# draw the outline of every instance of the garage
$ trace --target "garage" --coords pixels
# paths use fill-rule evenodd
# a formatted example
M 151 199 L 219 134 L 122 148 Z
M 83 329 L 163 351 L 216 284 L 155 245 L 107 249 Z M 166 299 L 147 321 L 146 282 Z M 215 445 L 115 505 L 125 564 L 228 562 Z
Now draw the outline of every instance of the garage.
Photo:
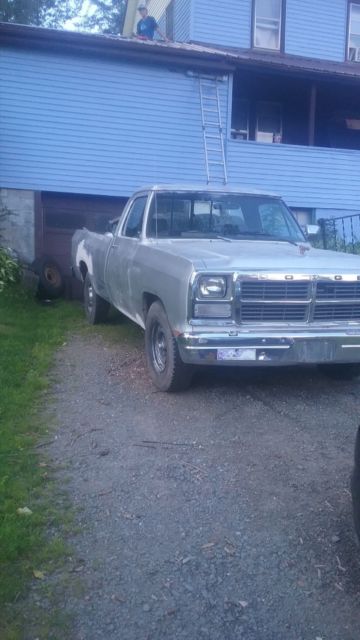
M 73 280 L 71 272 L 71 238 L 76 229 L 86 227 L 90 230 L 102 233 L 107 229 L 108 222 L 120 215 L 127 201 L 127 197 L 110 197 L 87 195 L 64 194 L 49 192 L 42 192 L 38 200 L 36 223 L 37 250 L 36 267 L 40 276 L 42 292 L 49 295 L 59 295 L 64 293 L 68 297 L 81 297 L 81 286 Z

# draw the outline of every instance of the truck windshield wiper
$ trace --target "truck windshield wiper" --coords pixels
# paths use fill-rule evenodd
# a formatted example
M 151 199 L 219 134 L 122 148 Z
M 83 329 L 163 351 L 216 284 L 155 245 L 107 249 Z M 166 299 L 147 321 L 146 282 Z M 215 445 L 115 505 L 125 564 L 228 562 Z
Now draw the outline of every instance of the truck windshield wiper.
M 228 242 L 232 243 L 232 239 L 229 237 L 218 235 L 214 236 L 215 240 L 216 239 L 222 240 Z
M 195 239 L 207 239 L 212 240 L 217 239 L 222 240 L 226 242 L 232 242 L 232 239 L 230 237 L 226 236 L 219 235 L 214 232 L 201 232 L 195 231 L 189 230 L 191 231 L 182 232 L 181 235 L 182 238 Z
M 298 242 L 302 242 L 300 240 L 297 242 L 293 240 L 288 238 L 278 237 L 264 232 L 256 231 L 242 231 L 236 235 L 241 236 L 250 236 L 261 237 L 281 242 L 286 242 L 291 244 L 295 246 L 298 246 Z

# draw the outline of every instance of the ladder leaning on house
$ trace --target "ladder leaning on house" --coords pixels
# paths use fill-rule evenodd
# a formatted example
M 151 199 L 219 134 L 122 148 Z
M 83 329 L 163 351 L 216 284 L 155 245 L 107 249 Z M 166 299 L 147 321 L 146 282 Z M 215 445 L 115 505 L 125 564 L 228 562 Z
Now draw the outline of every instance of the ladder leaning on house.
M 207 180 L 208 183 L 221 180 L 225 184 L 228 182 L 224 142 L 224 135 L 221 114 L 221 107 L 219 91 L 219 81 L 218 77 L 199 76 L 200 101 L 203 133 L 205 161 Z

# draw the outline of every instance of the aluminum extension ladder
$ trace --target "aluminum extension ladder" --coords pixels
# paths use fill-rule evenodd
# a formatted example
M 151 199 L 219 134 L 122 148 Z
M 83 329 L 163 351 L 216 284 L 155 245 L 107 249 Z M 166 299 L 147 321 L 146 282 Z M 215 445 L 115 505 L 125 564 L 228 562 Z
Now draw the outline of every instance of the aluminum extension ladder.
M 204 77 L 199 75 L 200 104 L 201 110 L 203 135 L 207 181 L 208 183 L 221 180 L 226 185 L 228 180 L 225 154 L 224 137 L 221 114 L 221 108 L 219 92 L 218 78 Z

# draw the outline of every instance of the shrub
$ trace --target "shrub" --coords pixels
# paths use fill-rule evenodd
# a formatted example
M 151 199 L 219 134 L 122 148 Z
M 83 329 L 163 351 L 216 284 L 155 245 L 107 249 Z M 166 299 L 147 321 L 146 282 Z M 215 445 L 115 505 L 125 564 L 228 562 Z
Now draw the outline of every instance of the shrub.
M 0 292 L 4 291 L 4 288 L 18 281 L 20 277 L 20 267 L 16 260 L 11 257 L 6 250 L 0 247 Z

